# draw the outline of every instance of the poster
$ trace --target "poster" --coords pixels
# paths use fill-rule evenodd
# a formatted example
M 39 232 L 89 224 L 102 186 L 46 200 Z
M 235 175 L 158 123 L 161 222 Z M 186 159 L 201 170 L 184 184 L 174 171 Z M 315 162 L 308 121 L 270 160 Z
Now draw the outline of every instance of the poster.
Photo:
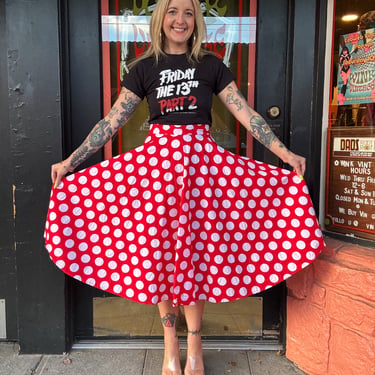
M 330 130 L 329 159 L 327 165 L 327 190 L 325 220 L 325 225 L 328 230 L 367 239 L 375 240 L 375 130 L 369 127 L 347 128 L 334 128 Z
M 375 29 L 373 28 L 340 36 L 340 42 L 338 68 L 338 93 L 337 100 L 339 105 L 373 103 L 375 102 Z

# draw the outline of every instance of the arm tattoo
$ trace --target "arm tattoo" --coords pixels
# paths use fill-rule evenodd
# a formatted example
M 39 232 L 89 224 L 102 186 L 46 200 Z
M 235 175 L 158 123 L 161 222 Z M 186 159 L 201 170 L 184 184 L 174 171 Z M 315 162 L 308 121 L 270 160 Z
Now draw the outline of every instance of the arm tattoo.
M 278 139 L 263 118 L 258 115 L 253 115 L 250 119 L 250 131 L 253 136 L 265 146 L 269 149 L 271 147 L 272 143 Z M 280 147 L 284 146 L 280 143 L 283 146 L 280 146 Z
M 108 116 L 111 120 L 118 112 L 118 109 L 113 107 L 108 114 Z
M 99 122 L 92 132 L 90 133 L 89 138 L 89 143 L 93 148 L 100 147 L 108 141 L 112 136 L 112 131 L 110 127 L 110 122 L 103 119 L 99 121 Z
M 80 147 L 73 153 L 71 161 L 71 165 L 74 169 L 75 168 L 88 157 L 89 153 L 88 151 L 88 147 L 85 145 L 83 145 Z
M 163 317 L 161 318 L 162 322 L 162 323 L 164 326 L 165 327 L 171 328 L 174 327 L 176 322 L 177 318 L 176 314 L 172 313 L 168 313 Z
M 133 113 L 136 107 L 139 103 L 140 101 L 137 97 L 137 99 L 132 98 L 129 94 L 126 94 L 126 102 L 121 102 L 120 104 L 123 110 L 120 114 L 119 118 L 117 122 L 118 127 L 121 127 Z
M 78 149 L 73 153 L 71 161 L 71 165 L 74 169 L 80 164 L 86 160 L 92 155 L 109 140 L 112 136 L 112 131 L 110 126 L 110 122 L 103 119 L 98 122 L 98 123 L 90 133 L 86 139 Z
M 233 104 L 237 107 L 237 111 L 240 111 L 243 107 L 243 105 L 241 99 L 243 99 L 243 96 L 239 89 L 237 91 L 237 96 L 235 96 L 234 90 L 230 85 L 228 88 L 229 93 L 227 94 L 226 101 L 227 104 Z
M 133 113 L 141 100 L 136 96 L 129 92 L 125 92 L 125 100 L 120 102 L 120 106 L 123 111 L 119 113 L 118 103 L 112 108 L 107 117 L 110 120 L 116 121 L 116 123 L 103 119 L 98 122 L 87 137 L 80 147 L 72 154 L 71 163 L 72 168 L 75 169 L 80 164 L 86 160 L 111 139 L 113 135 L 128 119 Z

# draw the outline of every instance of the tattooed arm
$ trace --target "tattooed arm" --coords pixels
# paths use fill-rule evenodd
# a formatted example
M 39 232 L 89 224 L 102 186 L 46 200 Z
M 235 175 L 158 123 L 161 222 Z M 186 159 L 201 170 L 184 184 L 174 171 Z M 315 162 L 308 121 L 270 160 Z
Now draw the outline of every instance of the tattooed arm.
M 235 83 L 236 82 L 231 82 L 217 95 L 235 117 L 249 132 L 255 138 L 276 155 L 284 162 L 292 166 L 295 172 L 301 176 L 303 176 L 305 171 L 305 158 L 295 154 L 288 150 L 284 144 L 280 141 L 260 114 L 250 107 Z
M 51 170 L 51 174 L 52 182 L 57 186 L 59 185 L 62 178 L 69 172 L 73 172 L 75 168 L 104 146 L 112 137 L 125 123 L 133 113 L 141 100 L 138 96 L 125 88 L 122 88 L 119 96 L 108 115 L 97 123 L 83 142 L 68 158 L 59 163 L 52 165 Z

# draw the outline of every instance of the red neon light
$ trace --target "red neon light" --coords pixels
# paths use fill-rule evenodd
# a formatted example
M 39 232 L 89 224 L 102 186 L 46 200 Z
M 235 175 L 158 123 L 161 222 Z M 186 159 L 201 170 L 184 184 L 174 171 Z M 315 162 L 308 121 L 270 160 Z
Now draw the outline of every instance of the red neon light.
M 117 95 L 119 95 L 121 90 L 121 67 L 120 63 L 121 57 L 121 53 L 120 46 L 121 46 L 120 42 L 116 42 L 116 53 L 117 73 Z M 121 154 L 122 152 L 122 131 L 123 130 L 119 129 L 118 134 L 118 152 L 116 153 Z M 116 0 L 115 7 L 117 17 L 120 13 L 119 10 L 119 0 Z M 119 40 L 118 34 L 117 36 L 117 40 Z
M 103 112 L 105 116 L 110 110 L 111 108 L 111 89 L 110 66 L 110 46 L 109 42 L 102 42 L 102 68 L 103 90 Z M 111 140 L 105 144 L 104 149 L 104 159 L 108 159 L 112 157 L 112 142 Z M 108 0 L 101 0 L 101 15 L 109 15 L 109 7 Z
M 256 48 L 256 44 L 249 44 L 248 70 L 248 102 L 251 107 L 254 107 L 255 101 L 255 69 Z M 246 156 L 253 158 L 253 138 L 249 132 L 247 132 L 247 140 L 246 145 L 247 143 Z M 250 0 L 250 12 L 249 17 L 257 17 L 257 0 Z
M 240 42 L 238 45 L 238 51 L 237 72 L 237 85 L 240 89 L 241 81 L 241 69 L 242 49 L 242 45 Z M 239 121 L 236 121 L 236 153 L 239 154 L 240 150 L 240 125 Z M 243 0 L 239 0 L 239 41 L 241 41 L 241 31 L 242 33 L 241 26 L 241 19 L 243 15 Z

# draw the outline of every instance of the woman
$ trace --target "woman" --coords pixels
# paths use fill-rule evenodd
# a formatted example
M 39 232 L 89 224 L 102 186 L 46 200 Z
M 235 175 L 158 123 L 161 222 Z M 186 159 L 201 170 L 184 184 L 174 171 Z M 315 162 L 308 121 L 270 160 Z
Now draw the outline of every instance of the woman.
M 350 78 L 351 70 L 350 64 L 351 56 L 351 55 L 347 46 L 343 47 L 343 48 L 339 58 L 340 71 L 340 75 L 343 81 L 343 82 L 338 99 L 340 105 L 343 105 L 345 101 L 345 96 L 349 79 Z
M 95 126 L 81 146 L 65 160 L 52 166 L 52 180 L 54 184 L 46 229 L 46 245 L 52 259 L 64 272 L 88 284 L 135 301 L 158 305 L 164 330 L 165 351 L 162 375 L 181 374 L 176 323 L 179 305 L 183 305 L 188 329 L 188 348 L 185 375 L 204 375 L 201 339 L 201 323 L 205 299 L 214 302 L 226 302 L 254 294 L 272 286 L 306 266 L 317 256 L 323 245 L 322 236 L 302 177 L 305 171 L 305 159 L 289 151 L 276 137 L 260 115 L 249 107 L 236 85 L 231 74 L 221 61 L 200 47 L 206 31 L 198 0 L 159 0 L 151 19 L 151 47 L 134 66 L 124 81 L 122 90 L 110 113 Z M 210 113 L 213 93 L 217 94 L 224 104 L 252 135 L 293 168 L 295 173 L 283 170 L 229 153 L 217 145 L 209 135 Z M 144 96 L 149 100 L 151 131 L 141 147 L 61 179 L 106 143 L 133 113 Z

